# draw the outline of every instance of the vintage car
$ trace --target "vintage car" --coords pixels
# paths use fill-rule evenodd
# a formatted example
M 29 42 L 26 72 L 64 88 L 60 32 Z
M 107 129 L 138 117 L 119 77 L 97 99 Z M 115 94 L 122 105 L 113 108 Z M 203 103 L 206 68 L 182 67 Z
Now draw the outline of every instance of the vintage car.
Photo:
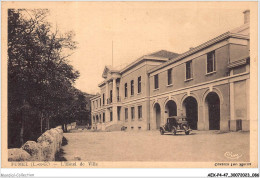
M 162 135 L 167 132 L 170 132 L 174 134 L 175 136 L 177 132 L 185 132 L 186 135 L 189 135 L 190 131 L 192 131 L 189 126 L 189 125 L 185 116 L 172 116 L 167 118 L 167 121 L 164 126 L 160 127 L 160 131 L 161 135 Z

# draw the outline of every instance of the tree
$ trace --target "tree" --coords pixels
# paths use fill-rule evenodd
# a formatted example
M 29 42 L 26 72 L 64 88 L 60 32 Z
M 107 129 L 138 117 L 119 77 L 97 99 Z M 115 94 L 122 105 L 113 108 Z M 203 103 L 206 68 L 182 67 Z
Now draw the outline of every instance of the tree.
M 73 40 L 74 32 L 68 32 L 63 34 L 58 31 L 57 27 L 53 30 L 52 26 L 46 19 L 49 13 L 48 9 L 35 9 L 31 10 L 25 9 L 9 9 L 8 12 L 8 143 L 9 147 L 18 146 L 22 144 L 26 140 L 30 139 L 35 140 L 45 129 L 49 129 L 50 121 L 59 120 L 54 123 L 58 124 L 62 122 L 64 115 L 64 111 L 68 111 L 74 99 L 73 84 L 79 76 L 79 72 L 77 71 L 69 64 L 68 59 L 76 48 L 77 43 Z M 20 141 L 15 138 L 20 134 Z

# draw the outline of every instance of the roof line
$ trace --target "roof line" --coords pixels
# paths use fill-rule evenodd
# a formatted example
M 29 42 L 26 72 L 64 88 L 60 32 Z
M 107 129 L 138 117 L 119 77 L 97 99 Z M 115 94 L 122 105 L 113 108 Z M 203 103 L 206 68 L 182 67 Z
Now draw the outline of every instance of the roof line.
M 139 63 L 144 60 L 153 60 L 162 61 L 166 61 L 169 59 L 164 57 L 159 57 L 147 55 L 145 55 L 141 57 L 131 63 L 125 67 L 121 70 L 120 69 L 120 74 L 124 73 L 126 71 L 133 66 Z
M 89 99 L 91 100 L 101 97 L 101 95 L 96 95 L 92 97 Z
M 141 57 L 129 64 L 127 66 L 120 70 L 115 71 L 121 75 L 123 75 L 121 74 L 128 70 L 135 65 L 139 64 L 140 62 L 148 60 L 153 61 L 153 60 L 161 62 L 165 62 L 168 61 L 169 58 L 162 57 L 158 57 L 150 55 L 145 55 Z M 104 84 L 105 84 L 105 82 L 109 80 L 106 79 L 104 80 L 97 85 L 100 87 Z
M 198 46 L 188 51 L 183 53 L 176 57 L 171 59 L 168 61 L 156 67 L 149 70 L 148 73 L 149 74 L 158 70 L 166 66 L 176 62 L 182 59 L 199 51 L 220 41 L 221 41 L 229 37 L 234 37 L 244 39 L 248 39 L 250 38 L 246 35 L 239 34 L 233 33 L 232 34 L 229 30 L 228 32 L 222 34 L 206 42 L 205 42 Z

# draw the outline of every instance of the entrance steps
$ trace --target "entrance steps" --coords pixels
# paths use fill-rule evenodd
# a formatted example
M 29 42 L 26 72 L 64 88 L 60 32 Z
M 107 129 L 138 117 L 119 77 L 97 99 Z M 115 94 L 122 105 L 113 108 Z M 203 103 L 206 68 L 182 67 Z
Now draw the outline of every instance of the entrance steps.
M 105 131 L 109 132 L 114 131 L 121 131 L 122 125 L 120 124 L 113 124 L 106 126 Z
M 106 122 L 104 123 L 98 123 L 93 125 L 92 129 L 98 131 L 105 131 L 109 132 L 114 131 L 121 131 L 121 129 L 123 125 L 116 123 L 110 122 Z

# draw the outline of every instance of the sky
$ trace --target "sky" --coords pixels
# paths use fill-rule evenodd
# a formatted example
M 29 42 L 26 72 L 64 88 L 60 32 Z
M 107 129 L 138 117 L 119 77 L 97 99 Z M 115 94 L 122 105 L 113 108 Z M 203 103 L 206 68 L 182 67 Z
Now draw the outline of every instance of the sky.
M 52 21 L 57 24 L 60 31 L 64 32 L 72 30 L 76 34 L 75 39 L 78 43 L 78 48 L 70 58 L 70 62 L 80 73 L 80 78 L 75 82 L 75 87 L 87 93 L 95 94 L 99 92 L 98 84 L 103 81 L 102 75 L 105 65 L 112 65 L 112 40 L 113 42 L 113 56 L 114 66 L 124 65 L 130 63 L 143 55 L 158 51 L 163 49 L 177 53 L 182 53 L 186 51 L 191 47 L 195 47 L 219 35 L 237 27 L 243 24 L 243 11 L 250 7 L 245 3 L 239 2 L 155 2 L 60 2 L 50 7 L 51 12 L 50 16 Z

